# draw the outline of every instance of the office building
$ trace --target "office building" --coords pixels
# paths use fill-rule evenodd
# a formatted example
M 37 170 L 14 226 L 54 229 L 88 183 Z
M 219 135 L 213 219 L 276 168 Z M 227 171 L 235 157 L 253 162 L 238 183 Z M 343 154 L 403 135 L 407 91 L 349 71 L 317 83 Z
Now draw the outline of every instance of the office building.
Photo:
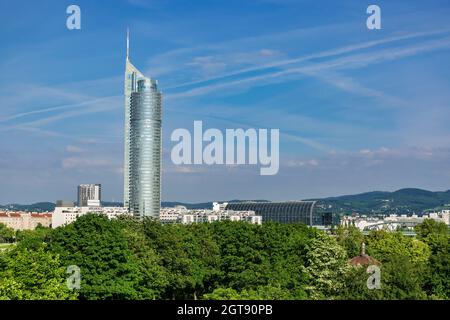
M 158 88 L 157 81 L 144 76 L 129 60 L 129 37 L 127 34 L 127 45 L 125 79 L 125 124 L 124 169 L 124 206 L 134 215 L 143 217 L 145 216 L 158 217 L 160 209 L 161 187 L 161 124 L 162 118 L 161 114 L 162 96 Z
M 314 208 L 316 201 L 289 201 L 285 202 L 251 202 L 229 203 L 226 206 L 226 210 L 245 211 L 254 211 L 256 215 L 261 215 L 264 222 L 271 221 L 282 223 L 303 223 L 312 226 L 323 225 L 323 221 L 322 215 L 315 214 Z
M 77 203 L 79 207 L 85 207 L 89 205 L 94 206 L 100 206 L 101 202 L 101 185 L 99 184 L 83 184 L 78 186 L 78 201 Z

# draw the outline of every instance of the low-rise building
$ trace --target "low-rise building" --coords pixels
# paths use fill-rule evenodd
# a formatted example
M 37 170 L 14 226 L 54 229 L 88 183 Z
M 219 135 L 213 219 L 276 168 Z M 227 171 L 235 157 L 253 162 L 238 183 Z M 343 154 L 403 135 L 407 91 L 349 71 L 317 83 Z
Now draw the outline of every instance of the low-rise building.
M 161 223 L 180 223 L 184 224 L 220 221 L 243 221 L 255 224 L 262 224 L 262 216 L 256 215 L 254 211 L 246 211 L 224 210 L 224 206 L 220 207 L 216 206 L 212 209 L 202 209 L 190 210 L 183 206 L 178 206 L 171 208 L 161 208 L 159 219 Z M 91 206 L 79 207 L 73 206 L 56 206 L 52 218 L 52 227 L 55 228 L 69 224 L 73 222 L 79 217 L 88 213 L 105 214 L 109 219 L 114 218 L 120 215 L 131 215 L 128 209 L 123 207 L 102 207 L 97 205 Z
M 324 226 L 323 215 L 318 212 L 314 208 L 317 201 L 289 201 L 277 202 L 255 201 L 243 201 L 245 202 L 225 203 L 225 210 L 244 211 L 253 211 L 257 215 L 262 216 L 263 222 L 271 221 L 281 223 L 303 223 L 310 226 Z M 220 208 L 220 204 L 216 205 Z
M 52 217 L 52 227 L 55 228 L 69 224 L 75 221 L 79 217 L 86 214 L 90 213 L 101 214 L 105 214 L 109 219 L 114 218 L 121 215 L 129 215 L 129 212 L 127 208 L 119 207 L 107 207 L 95 206 L 79 207 L 74 206 L 70 207 L 56 207 Z
M 50 227 L 52 222 L 52 213 L 20 212 L 8 212 L 0 212 L 0 223 L 4 224 L 10 228 L 17 230 L 33 230 L 39 225 L 46 227 Z
M 417 225 L 421 223 L 426 219 L 432 219 L 436 221 L 445 223 L 446 225 L 450 225 L 450 210 L 443 210 L 440 212 L 435 212 L 424 214 L 420 216 L 415 214 L 413 215 L 396 215 L 392 214 L 384 217 L 352 216 L 347 216 L 342 218 L 341 223 L 342 225 L 347 226 L 353 225 L 362 231 L 373 230 L 397 230 L 398 228 L 407 229 L 413 229 Z
M 224 210 L 215 206 L 212 210 L 206 209 L 200 209 L 190 210 L 183 206 L 178 206 L 173 208 L 161 208 L 160 213 L 160 221 L 163 223 L 180 223 L 184 224 L 208 222 L 209 223 L 216 221 L 243 221 L 255 224 L 262 224 L 262 216 L 256 215 L 254 211 L 244 211 Z

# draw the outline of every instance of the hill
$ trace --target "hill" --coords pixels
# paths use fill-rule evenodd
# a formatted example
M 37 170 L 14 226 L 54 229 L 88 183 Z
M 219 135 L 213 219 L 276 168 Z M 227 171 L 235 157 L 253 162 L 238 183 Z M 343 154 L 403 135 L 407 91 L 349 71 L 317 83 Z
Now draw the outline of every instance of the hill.
M 307 200 L 318 200 L 317 209 L 324 211 L 331 211 L 343 213 L 382 214 L 394 213 L 397 214 L 405 214 L 420 213 L 427 210 L 450 206 L 450 190 L 434 192 L 420 189 L 410 188 L 406 188 L 392 192 L 376 191 L 358 194 Z M 41 202 L 29 205 L 11 204 L 0 206 L 0 209 L 6 209 L 20 211 L 53 211 L 56 204 L 49 202 Z M 212 202 L 195 203 L 173 202 L 162 202 L 163 207 L 185 206 L 189 209 L 207 209 L 212 208 Z M 103 202 L 103 206 L 122 206 L 121 202 Z M 235 200 L 224 201 L 227 202 L 240 202 L 248 200 Z M 267 201 L 265 200 L 252 200 L 255 201 Z
M 55 207 L 55 204 L 50 202 L 38 202 L 40 203 L 36 203 L 28 205 L 18 204 L 14 204 L 0 205 L 0 209 L 7 209 L 11 211 L 21 211 L 38 212 L 42 212 L 53 211 Z
M 450 204 L 450 190 L 434 192 L 420 189 L 410 188 L 406 188 L 391 192 L 387 192 L 377 191 L 364 193 L 353 195 L 349 195 L 319 199 L 317 198 L 319 207 L 325 210 L 330 209 L 334 211 L 342 212 L 372 214 L 385 214 L 390 213 L 403 214 L 420 213 L 424 211 L 442 207 Z

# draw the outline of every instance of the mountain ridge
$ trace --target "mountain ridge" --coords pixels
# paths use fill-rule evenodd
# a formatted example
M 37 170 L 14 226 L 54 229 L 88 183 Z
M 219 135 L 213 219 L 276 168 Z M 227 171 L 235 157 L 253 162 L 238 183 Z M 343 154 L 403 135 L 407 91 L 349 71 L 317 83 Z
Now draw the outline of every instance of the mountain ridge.
M 378 214 L 395 213 L 409 214 L 414 213 L 420 213 L 424 211 L 442 207 L 450 207 L 450 190 L 442 191 L 433 191 L 417 188 L 403 188 L 392 192 L 386 191 L 373 191 L 350 195 L 335 196 L 331 197 L 304 199 L 305 200 L 314 200 L 318 201 L 317 206 L 319 210 L 347 213 Z M 28 205 L 18 204 L 14 204 L 0 205 L 0 209 L 6 209 L 20 211 L 53 211 L 56 203 L 48 202 L 40 202 Z M 187 207 L 189 209 L 205 209 L 212 208 L 212 202 L 191 203 L 172 201 L 162 201 L 162 207 L 174 207 L 179 205 Z M 110 202 L 104 201 L 103 206 L 122 206 L 121 202 Z M 236 199 L 220 202 L 269 201 L 267 200 L 243 200 Z

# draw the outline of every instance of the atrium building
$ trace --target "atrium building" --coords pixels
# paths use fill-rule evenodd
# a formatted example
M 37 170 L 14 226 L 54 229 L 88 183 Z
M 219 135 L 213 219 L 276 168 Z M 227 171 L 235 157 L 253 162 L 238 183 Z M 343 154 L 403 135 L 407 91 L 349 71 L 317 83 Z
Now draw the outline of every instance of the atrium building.
M 257 215 L 261 215 L 264 222 L 272 221 L 282 223 L 303 223 L 312 226 L 323 225 L 323 220 L 322 215 L 316 215 L 314 208 L 316 201 L 287 201 L 285 202 L 245 202 L 229 203 L 225 206 L 226 210 L 245 211 L 253 211 Z

